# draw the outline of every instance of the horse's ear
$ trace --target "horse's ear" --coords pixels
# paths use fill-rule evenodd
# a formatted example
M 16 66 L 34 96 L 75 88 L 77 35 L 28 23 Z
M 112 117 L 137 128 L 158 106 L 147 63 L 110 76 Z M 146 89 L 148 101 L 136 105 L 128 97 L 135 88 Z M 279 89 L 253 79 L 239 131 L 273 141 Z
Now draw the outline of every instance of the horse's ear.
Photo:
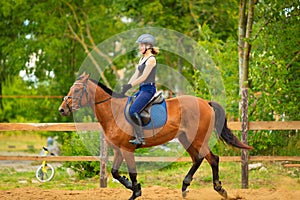
M 81 76 L 85 77 L 90 78 L 91 74 L 92 73 L 87 73 L 84 71 Z
M 82 72 L 84 73 L 80 76 L 82 76 L 82 80 L 84 81 L 88 81 L 91 75 L 90 72 L 88 75 L 86 72 Z
M 84 77 L 84 79 L 89 79 L 91 75 L 91 73 L 87 73 L 84 71 L 81 75 L 81 77 Z

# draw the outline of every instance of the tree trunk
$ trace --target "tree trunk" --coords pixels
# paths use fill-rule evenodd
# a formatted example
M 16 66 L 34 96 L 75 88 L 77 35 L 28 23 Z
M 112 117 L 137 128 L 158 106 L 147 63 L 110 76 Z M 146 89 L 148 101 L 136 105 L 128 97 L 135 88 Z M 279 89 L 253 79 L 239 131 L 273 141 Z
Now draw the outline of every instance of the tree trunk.
M 239 21 L 238 30 L 239 34 L 238 41 L 238 48 L 239 66 L 239 85 L 241 89 L 242 86 L 243 69 L 244 49 L 244 41 L 246 29 L 246 17 L 245 13 L 246 7 L 246 0 L 242 0 L 240 1 L 239 16 Z M 241 110 L 241 102 L 240 100 L 239 110 Z M 240 96 L 242 94 L 240 89 Z
M 248 129 L 249 131 L 248 122 L 248 80 L 249 62 L 249 58 L 251 50 L 250 38 L 251 38 L 253 20 L 254 12 L 254 0 L 249 0 L 248 5 L 248 13 L 246 16 L 246 0 L 241 0 L 240 3 L 239 29 L 239 42 L 238 46 L 239 54 L 239 78 L 240 88 L 241 102 L 239 107 L 241 112 L 242 130 L 242 142 L 248 145 Z M 248 188 L 248 161 L 249 157 L 248 150 L 242 150 L 241 156 L 242 162 L 242 188 Z
M 0 81 L 0 110 L 3 110 L 3 103 L 2 98 L 3 100 L 2 95 L 2 84 Z

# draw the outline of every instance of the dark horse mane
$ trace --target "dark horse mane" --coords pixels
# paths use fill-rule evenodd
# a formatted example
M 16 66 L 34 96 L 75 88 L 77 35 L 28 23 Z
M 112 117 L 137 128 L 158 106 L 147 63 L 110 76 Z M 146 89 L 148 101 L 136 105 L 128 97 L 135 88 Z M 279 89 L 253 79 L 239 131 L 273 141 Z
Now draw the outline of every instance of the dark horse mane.
M 106 86 L 102 83 L 93 79 L 88 79 L 100 87 L 108 94 L 113 97 L 120 98 L 128 97 L 126 95 L 119 93 L 115 92 Z

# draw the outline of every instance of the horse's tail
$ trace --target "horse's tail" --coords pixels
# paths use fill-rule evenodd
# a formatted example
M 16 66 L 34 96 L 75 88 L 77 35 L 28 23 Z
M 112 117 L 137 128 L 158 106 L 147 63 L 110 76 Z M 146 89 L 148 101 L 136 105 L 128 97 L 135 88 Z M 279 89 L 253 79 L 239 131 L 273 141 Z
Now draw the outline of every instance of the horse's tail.
M 215 129 L 217 133 L 218 138 L 219 138 L 223 141 L 232 146 L 235 147 L 242 149 L 246 149 L 250 150 L 254 148 L 241 142 L 232 132 L 227 126 L 227 120 L 225 116 L 225 112 L 222 106 L 219 104 L 215 102 L 209 102 L 209 105 L 214 108 L 215 114 Z

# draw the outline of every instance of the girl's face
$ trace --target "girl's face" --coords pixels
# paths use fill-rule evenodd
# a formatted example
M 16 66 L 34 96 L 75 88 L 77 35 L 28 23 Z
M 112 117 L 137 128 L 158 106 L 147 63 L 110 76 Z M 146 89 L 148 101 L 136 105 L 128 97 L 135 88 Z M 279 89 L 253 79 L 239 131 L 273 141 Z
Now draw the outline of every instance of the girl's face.
M 142 55 L 144 53 L 146 48 L 146 44 L 140 43 L 139 46 L 139 51 Z

